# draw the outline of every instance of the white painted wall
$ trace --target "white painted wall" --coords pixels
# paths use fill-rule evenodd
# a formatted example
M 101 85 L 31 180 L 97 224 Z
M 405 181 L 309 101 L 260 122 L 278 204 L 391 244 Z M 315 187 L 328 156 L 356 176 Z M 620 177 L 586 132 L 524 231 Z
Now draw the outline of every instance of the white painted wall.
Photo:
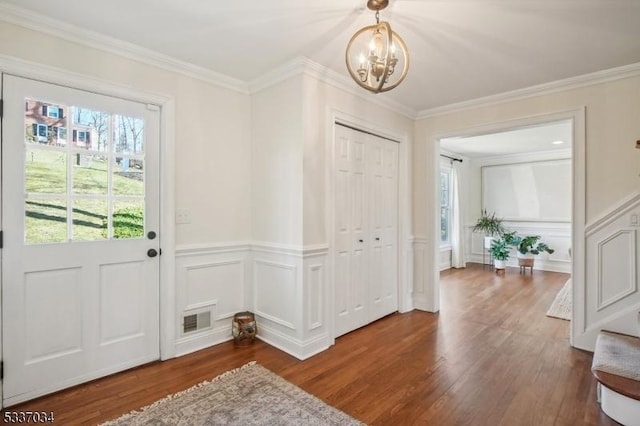
M 301 246 L 303 242 L 303 187 L 303 116 L 302 111 L 303 99 L 302 78 L 298 76 L 262 90 L 252 95 L 251 104 L 251 122 L 252 144 L 251 158 L 252 222 L 252 239 L 272 244 Z
M 176 226 L 176 245 L 201 244 L 216 241 L 248 240 L 251 236 L 250 164 L 247 160 L 250 156 L 250 96 L 192 78 L 59 38 L 0 21 L 0 54 L 66 70 L 99 79 L 175 98 L 175 192 L 176 208 L 188 208 L 191 213 L 191 224 Z

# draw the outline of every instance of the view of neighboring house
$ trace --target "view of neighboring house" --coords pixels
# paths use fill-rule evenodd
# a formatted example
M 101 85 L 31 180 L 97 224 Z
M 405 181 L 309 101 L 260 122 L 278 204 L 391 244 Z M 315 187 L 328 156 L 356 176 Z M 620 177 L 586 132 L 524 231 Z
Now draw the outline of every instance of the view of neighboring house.
M 25 100 L 25 116 L 26 138 L 31 141 L 43 144 L 57 146 L 66 146 L 70 127 L 73 145 L 80 148 L 93 149 L 97 148 L 98 135 L 96 129 L 87 122 L 82 121 L 82 116 L 78 114 L 69 116 L 70 110 L 82 111 L 78 108 L 74 108 L 62 105 L 55 105 L 29 99 Z

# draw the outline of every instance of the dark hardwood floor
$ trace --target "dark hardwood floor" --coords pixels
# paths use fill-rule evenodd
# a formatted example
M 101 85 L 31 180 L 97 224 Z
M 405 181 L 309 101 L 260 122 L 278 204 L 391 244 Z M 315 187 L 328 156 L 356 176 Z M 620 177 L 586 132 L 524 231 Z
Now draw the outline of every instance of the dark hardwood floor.
M 595 395 L 596 383 L 590 372 L 592 354 L 568 346 L 569 322 L 546 317 L 545 313 L 557 293 L 568 278 L 566 274 L 536 271 L 531 275 L 520 275 L 517 269 L 509 269 L 503 276 L 471 263 L 467 269 L 446 271 L 441 274 L 441 313 L 433 314 L 418 311 L 392 315 L 342 337 L 328 350 L 305 361 L 300 361 L 260 341 L 249 347 L 236 347 L 229 342 L 176 359 L 153 363 L 10 408 L 14 410 L 54 411 L 57 424 L 93 424 L 113 418 L 254 360 L 312 394 L 368 424 L 377 425 L 502 425 L 605 425 L 616 424 L 601 413 Z

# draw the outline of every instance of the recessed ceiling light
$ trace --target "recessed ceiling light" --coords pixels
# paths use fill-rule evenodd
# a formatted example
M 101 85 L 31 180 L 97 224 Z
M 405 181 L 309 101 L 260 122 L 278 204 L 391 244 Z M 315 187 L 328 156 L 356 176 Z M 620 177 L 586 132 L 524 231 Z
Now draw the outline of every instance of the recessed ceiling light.
M 557 145 L 564 144 L 564 141 L 561 140 L 557 140 L 552 142 L 553 145 Z

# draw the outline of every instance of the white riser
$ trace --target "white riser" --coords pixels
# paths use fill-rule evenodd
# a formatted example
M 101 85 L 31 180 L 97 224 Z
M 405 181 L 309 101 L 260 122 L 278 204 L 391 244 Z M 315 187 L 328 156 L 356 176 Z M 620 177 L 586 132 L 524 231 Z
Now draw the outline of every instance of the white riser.
M 599 384 L 601 408 L 605 414 L 614 420 L 626 426 L 640 426 L 640 401 L 626 397 L 610 389 L 603 385 Z

